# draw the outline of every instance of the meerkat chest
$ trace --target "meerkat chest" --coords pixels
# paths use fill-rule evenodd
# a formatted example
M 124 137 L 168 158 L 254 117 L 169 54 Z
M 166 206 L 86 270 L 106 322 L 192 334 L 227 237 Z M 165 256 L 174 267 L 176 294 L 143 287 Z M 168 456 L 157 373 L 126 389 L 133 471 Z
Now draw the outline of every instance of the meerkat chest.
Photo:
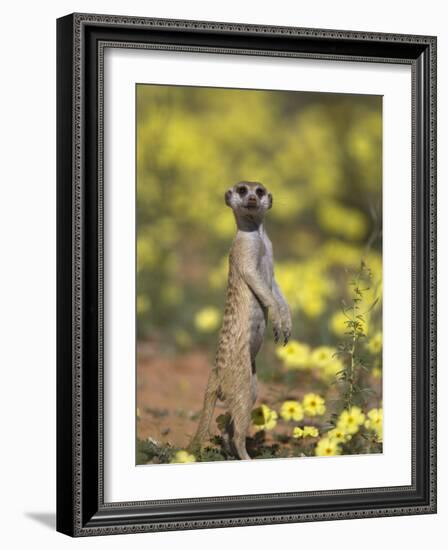
M 272 246 L 268 238 L 265 236 L 262 240 L 262 246 L 260 246 L 259 265 L 259 272 L 264 281 L 267 283 L 270 288 L 272 287 L 273 271 L 273 261 Z

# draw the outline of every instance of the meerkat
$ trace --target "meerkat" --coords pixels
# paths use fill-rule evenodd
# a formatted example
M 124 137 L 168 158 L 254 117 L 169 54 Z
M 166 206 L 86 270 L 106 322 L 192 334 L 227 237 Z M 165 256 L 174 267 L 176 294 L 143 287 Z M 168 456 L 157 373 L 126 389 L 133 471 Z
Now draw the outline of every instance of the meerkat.
M 266 212 L 272 207 L 273 201 L 272 195 L 261 183 L 242 181 L 225 192 L 225 203 L 233 210 L 237 231 L 230 249 L 227 291 L 223 319 L 218 341 L 214 365 L 210 372 L 206 388 L 202 412 L 197 430 L 189 446 L 190 452 L 197 452 L 208 434 L 209 427 L 217 399 L 223 400 L 229 414 L 225 440 L 232 453 L 238 459 L 250 459 L 245 446 L 251 420 L 251 412 L 257 396 L 257 385 L 255 360 L 263 342 L 269 313 L 276 344 L 282 338 L 285 346 L 291 334 L 291 317 L 288 305 L 274 277 L 273 250 L 263 224 Z

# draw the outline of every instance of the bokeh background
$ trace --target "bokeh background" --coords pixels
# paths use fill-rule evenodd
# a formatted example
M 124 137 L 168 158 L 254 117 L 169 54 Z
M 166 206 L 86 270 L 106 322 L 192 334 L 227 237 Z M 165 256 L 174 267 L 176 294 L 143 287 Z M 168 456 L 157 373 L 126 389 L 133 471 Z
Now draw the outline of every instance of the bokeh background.
M 292 343 L 284 349 L 274 346 L 270 328 L 257 362 L 260 407 L 254 414 L 254 449 L 259 443 L 259 457 L 315 455 L 320 441 L 349 405 L 360 408 L 352 411 L 358 429 L 330 454 L 350 452 L 381 452 L 382 338 L 381 327 L 382 127 L 382 100 L 380 96 L 145 85 L 137 86 L 137 420 L 137 464 L 172 460 L 172 452 L 185 448 L 196 426 L 209 370 L 213 360 L 225 297 L 228 251 L 236 228 L 231 210 L 224 205 L 224 190 L 243 179 L 261 181 L 272 193 L 275 200 L 265 223 L 273 244 L 276 277 L 293 311 Z M 348 347 L 353 337 L 357 330 L 355 366 L 356 395 L 347 403 L 345 375 L 351 359 L 337 351 Z M 303 400 L 311 395 L 324 400 L 323 411 L 313 413 Z M 318 428 L 319 435 L 291 437 L 294 429 L 305 425 Z M 355 298 L 360 327 L 349 325 L 347 312 Z M 302 408 L 289 418 L 284 404 Z M 362 295 L 358 303 L 352 282 L 356 278 Z M 212 433 L 219 434 L 219 424 L 212 423 Z M 215 417 L 226 412 L 218 407 Z M 220 442 L 211 440 L 211 450 Z M 362 260 L 366 267 L 358 274 Z

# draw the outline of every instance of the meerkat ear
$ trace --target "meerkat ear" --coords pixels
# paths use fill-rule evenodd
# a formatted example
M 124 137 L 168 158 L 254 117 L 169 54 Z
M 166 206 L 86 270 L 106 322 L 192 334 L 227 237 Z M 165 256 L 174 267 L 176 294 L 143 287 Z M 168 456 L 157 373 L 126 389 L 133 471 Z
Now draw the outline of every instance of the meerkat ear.
M 224 195 L 226 205 L 230 207 L 231 206 L 230 201 L 232 194 L 232 190 L 230 187 L 225 193 L 225 197 Z
M 271 193 L 268 193 L 268 197 L 269 203 L 268 209 L 272 208 L 273 202 L 273 197 Z

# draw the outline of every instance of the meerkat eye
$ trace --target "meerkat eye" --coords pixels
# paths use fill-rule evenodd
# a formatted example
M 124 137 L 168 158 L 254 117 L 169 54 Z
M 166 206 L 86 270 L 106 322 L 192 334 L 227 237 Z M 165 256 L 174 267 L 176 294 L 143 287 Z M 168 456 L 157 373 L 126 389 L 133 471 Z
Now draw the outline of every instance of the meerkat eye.
M 257 196 L 260 198 L 262 198 L 265 194 L 265 190 L 261 188 L 257 188 L 256 191 Z
M 245 196 L 247 192 L 247 188 L 244 186 L 239 186 L 237 189 L 237 193 L 241 196 Z

